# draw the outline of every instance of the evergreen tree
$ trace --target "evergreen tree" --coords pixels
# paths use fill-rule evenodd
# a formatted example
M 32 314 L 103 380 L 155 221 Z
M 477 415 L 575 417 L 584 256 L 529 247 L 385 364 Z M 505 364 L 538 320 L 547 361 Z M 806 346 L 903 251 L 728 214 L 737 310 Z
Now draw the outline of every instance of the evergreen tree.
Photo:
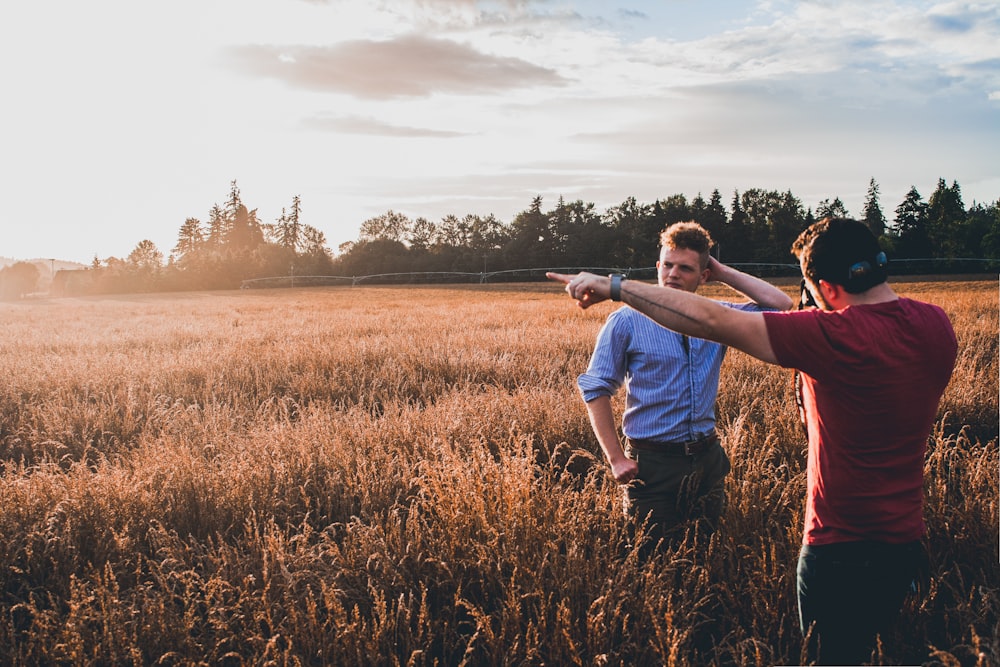
M 179 231 L 177 244 L 172 251 L 178 255 L 181 260 L 194 257 L 202 250 L 205 243 L 205 234 L 200 221 L 196 218 L 190 217 L 185 220 Z
M 866 198 L 863 209 L 863 221 L 868 227 L 876 238 L 881 239 L 886 233 L 886 219 L 881 208 L 879 201 L 879 187 L 874 178 L 871 177 Z
M 290 212 L 284 208 L 275 226 L 273 236 L 277 244 L 289 251 L 296 252 L 302 249 L 301 199 L 297 194 L 293 198 Z
M 562 195 L 557 200 L 556 208 L 549 213 L 549 224 L 553 247 L 553 252 L 550 260 L 552 265 L 564 266 L 574 261 L 569 256 L 569 241 L 573 233 L 574 226 L 570 211 Z
M 727 215 L 719 191 L 715 188 L 709 201 L 705 202 L 699 194 L 692 203 L 691 209 L 692 219 L 700 224 L 709 232 L 716 244 L 714 251 L 717 255 L 721 250 L 721 244 L 725 240 L 727 220 Z
M 231 218 L 229 235 L 226 240 L 227 248 L 236 255 L 243 255 L 253 250 L 264 242 L 263 230 L 257 217 L 256 209 L 249 211 L 246 206 L 240 203 Z
M 232 180 L 230 186 L 230 192 L 224 208 L 224 213 L 230 220 L 236 217 L 239 210 L 243 205 L 239 189 L 236 180 Z
M 689 206 L 691 220 L 703 226 L 702 221 L 708 206 L 707 202 L 702 196 L 700 190 L 692 200 Z
M 895 210 L 896 214 L 892 230 L 893 245 L 896 250 L 897 256 L 901 258 L 930 258 L 932 253 L 931 241 L 928 228 L 927 205 L 922 199 L 915 186 L 911 186 L 903 201 Z
M 952 186 L 948 187 L 943 179 L 939 179 L 937 186 L 928 201 L 926 211 L 928 232 L 932 248 L 936 250 L 936 256 L 951 258 L 960 257 L 965 254 L 966 248 L 960 246 L 961 228 L 965 221 L 965 211 L 958 182 L 953 182 Z
M 210 250 L 217 251 L 221 250 L 226 244 L 229 234 L 231 226 L 231 221 L 226 215 L 224 210 L 216 203 L 209 212 L 207 245 Z
M 738 190 L 734 190 L 731 206 L 730 220 L 723 235 L 722 241 L 727 247 L 726 262 L 746 262 L 752 258 L 752 251 L 747 242 L 749 223 L 749 219 L 741 204 L 741 196 Z M 718 253 L 721 261 L 723 250 L 720 246 Z

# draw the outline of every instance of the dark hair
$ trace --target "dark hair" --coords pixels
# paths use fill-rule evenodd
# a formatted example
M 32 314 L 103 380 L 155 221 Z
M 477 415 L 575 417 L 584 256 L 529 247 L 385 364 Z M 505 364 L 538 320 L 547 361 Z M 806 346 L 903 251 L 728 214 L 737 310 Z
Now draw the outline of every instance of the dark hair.
M 878 242 L 867 226 L 856 220 L 845 218 L 824 218 L 809 227 L 801 233 L 792 246 L 792 254 L 799 258 L 802 264 L 804 276 L 816 284 L 821 280 L 842 286 L 848 293 L 858 294 L 886 281 L 888 276 L 887 259 Z

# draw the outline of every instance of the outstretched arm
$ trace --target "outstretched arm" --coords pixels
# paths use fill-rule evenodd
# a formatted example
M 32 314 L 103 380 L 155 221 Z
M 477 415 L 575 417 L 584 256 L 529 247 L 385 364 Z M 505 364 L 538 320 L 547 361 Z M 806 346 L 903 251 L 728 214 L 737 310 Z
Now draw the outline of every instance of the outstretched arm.
M 764 308 L 779 310 L 790 310 L 793 305 L 793 300 L 779 288 L 759 278 L 755 277 L 723 264 L 711 256 L 708 263 L 709 275 L 707 280 L 720 282 L 742 294 L 758 305 Z
M 746 312 L 726 307 L 711 300 L 683 290 L 666 288 L 637 281 L 628 280 L 621 283 L 621 300 L 663 326 L 683 334 L 714 341 L 736 348 L 768 363 L 777 363 L 767 332 L 763 314 L 759 312 Z M 546 277 L 566 285 L 566 290 L 582 309 L 610 298 L 610 278 L 587 273 L 572 275 L 548 272 Z

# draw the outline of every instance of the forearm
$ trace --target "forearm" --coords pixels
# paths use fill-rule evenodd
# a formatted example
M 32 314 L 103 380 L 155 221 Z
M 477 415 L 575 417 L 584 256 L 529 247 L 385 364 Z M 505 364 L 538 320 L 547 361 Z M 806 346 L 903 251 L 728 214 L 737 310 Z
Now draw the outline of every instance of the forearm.
M 636 463 L 627 457 L 621 444 L 615 422 L 610 397 L 606 396 L 601 396 L 586 403 L 591 425 L 615 479 L 621 483 L 626 483 L 635 477 Z
M 639 281 L 627 280 L 621 283 L 620 300 L 663 326 L 679 333 L 699 338 L 714 340 L 721 325 L 717 321 L 717 317 L 730 309 L 714 301 L 683 290 L 667 288 Z
M 793 305 L 793 300 L 779 288 L 764 280 L 737 270 L 721 264 L 713 274 L 715 279 L 742 294 L 761 307 L 769 309 L 782 310 L 789 310 Z
M 601 396 L 586 403 L 592 429 L 609 464 L 613 464 L 626 456 L 619 440 L 618 433 L 614 418 L 610 397 L 606 396 Z
M 680 333 L 729 345 L 769 363 L 777 363 L 768 336 L 764 314 L 757 312 L 745 312 L 724 306 L 716 302 L 682 290 L 660 287 L 646 283 L 628 280 L 620 283 L 620 299 L 659 324 Z M 611 298 L 611 282 L 609 278 L 587 273 L 571 275 L 548 272 L 547 277 L 565 284 L 567 292 L 582 309 Z
M 621 300 L 661 325 L 680 333 L 690 336 L 714 341 L 740 350 L 769 363 L 777 363 L 767 333 L 763 315 L 759 312 L 745 312 L 724 306 L 714 301 L 686 291 L 661 287 L 637 281 L 623 281 L 621 288 Z

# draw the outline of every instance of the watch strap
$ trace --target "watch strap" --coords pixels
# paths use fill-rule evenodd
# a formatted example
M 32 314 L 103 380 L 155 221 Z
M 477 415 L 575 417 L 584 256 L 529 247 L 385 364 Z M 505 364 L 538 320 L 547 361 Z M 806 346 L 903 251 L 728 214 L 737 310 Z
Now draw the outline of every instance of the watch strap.
M 623 274 L 612 274 L 609 276 L 611 281 L 610 286 L 610 297 L 612 301 L 621 301 L 621 286 L 623 279 Z

